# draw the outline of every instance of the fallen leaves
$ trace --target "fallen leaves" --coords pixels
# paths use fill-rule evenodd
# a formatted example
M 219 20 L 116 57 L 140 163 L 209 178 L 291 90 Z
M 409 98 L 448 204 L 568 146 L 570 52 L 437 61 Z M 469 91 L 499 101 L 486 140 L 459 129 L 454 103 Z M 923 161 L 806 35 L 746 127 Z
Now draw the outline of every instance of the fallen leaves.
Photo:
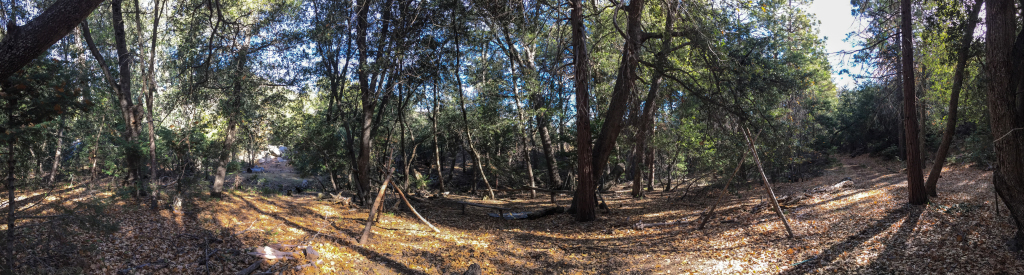
M 426 200 L 415 205 L 427 219 L 443 229 L 441 234 L 434 233 L 403 210 L 388 210 L 373 231 L 373 241 L 364 247 L 354 244 L 367 216 L 367 211 L 343 208 L 305 196 L 267 196 L 242 192 L 232 193 L 220 200 L 199 200 L 181 216 L 168 211 L 152 212 L 126 201 L 115 204 L 107 215 L 121 225 L 121 231 L 107 236 L 80 231 L 72 239 L 80 248 L 74 254 L 91 260 L 81 266 L 88 274 L 111 274 L 123 269 L 135 274 L 172 274 L 233 273 L 255 264 L 257 258 L 246 254 L 260 248 L 267 255 L 285 253 L 299 259 L 274 259 L 259 268 L 283 273 L 368 274 L 409 273 L 444 274 L 463 271 L 473 263 L 479 264 L 487 274 L 552 272 L 589 274 L 662 273 L 682 274 L 865 273 L 1024 273 L 1024 265 L 1001 244 L 1015 230 L 1004 215 L 994 215 L 989 173 L 957 165 L 944 171 L 938 198 L 926 207 L 906 207 L 905 180 L 894 163 L 858 158 L 842 159 L 843 165 L 826 171 L 823 176 L 806 182 L 777 184 L 777 194 L 794 198 L 816 187 L 830 186 L 849 176 L 857 183 L 804 197 L 786 209 L 797 238 L 787 239 L 781 223 L 772 211 L 749 212 L 762 201 L 761 188 L 740 186 L 736 194 L 729 195 L 705 230 L 697 231 L 694 222 L 714 199 L 690 195 L 681 201 L 675 193 L 652 192 L 642 201 L 612 193 L 604 198 L 617 208 L 592 223 L 575 223 L 570 215 L 554 215 L 535 220 L 507 221 L 486 216 L 487 209 L 471 209 L 464 215 L 446 199 Z M 522 210 L 551 207 L 547 197 L 535 199 L 491 200 L 479 202 Z M 638 221 L 646 224 L 679 222 L 637 230 L 631 227 Z M 567 205 L 572 197 L 558 196 L 558 204 Z M 200 263 L 208 251 L 215 251 L 206 265 Z M 473 200 L 466 196 L 450 195 L 451 200 Z M 224 243 L 208 243 L 209 238 L 223 239 Z M 292 248 L 274 243 L 295 244 Z M 21 199 L 39 194 L 22 194 Z

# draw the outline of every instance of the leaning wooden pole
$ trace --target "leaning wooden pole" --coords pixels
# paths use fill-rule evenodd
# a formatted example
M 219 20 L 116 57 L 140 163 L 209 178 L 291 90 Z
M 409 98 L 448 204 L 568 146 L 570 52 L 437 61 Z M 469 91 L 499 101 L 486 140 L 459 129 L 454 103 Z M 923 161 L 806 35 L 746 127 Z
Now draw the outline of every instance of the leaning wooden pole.
M 360 245 L 366 244 L 369 239 L 369 236 L 375 219 L 374 219 L 382 202 L 386 189 L 392 178 L 392 173 L 395 171 L 393 166 L 388 173 L 384 182 L 381 187 L 375 200 L 371 208 L 371 210 L 367 218 L 367 223 L 363 231 L 359 240 Z
M 740 158 L 732 175 L 728 179 L 725 183 L 723 190 L 723 197 L 720 197 L 710 208 L 701 220 L 697 228 L 698 230 L 702 230 L 710 219 L 714 214 L 717 207 L 728 195 L 728 189 L 729 185 L 733 180 L 740 170 L 744 161 L 745 161 L 747 155 L 747 151 L 743 150 Z
M 761 175 L 768 196 L 776 212 L 784 224 L 790 239 L 794 236 L 791 228 L 778 202 L 764 171 L 755 148 L 753 140 L 747 128 L 740 126 L 748 143 L 750 151 Z
M 395 190 L 399 195 L 406 205 L 418 219 L 432 229 L 436 234 L 441 232 L 436 228 L 428 221 L 420 215 L 407 199 L 403 192 L 398 186 L 393 183 L 391 184 Z

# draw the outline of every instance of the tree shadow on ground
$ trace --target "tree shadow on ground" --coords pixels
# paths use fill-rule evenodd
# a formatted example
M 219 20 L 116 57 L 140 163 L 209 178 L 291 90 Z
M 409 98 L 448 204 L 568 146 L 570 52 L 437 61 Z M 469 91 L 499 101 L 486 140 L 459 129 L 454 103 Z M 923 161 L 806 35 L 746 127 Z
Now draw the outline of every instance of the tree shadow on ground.
M 230 195 L 230 196 L 238 199 L 245 203 L 250 208 L 259 213 L 276 219 L 286 224 L 291 227 L 304 231 L 307 235 L 314 235 L 318 233 L 323 236 L 339 244 L 346 245 L 353 250 L 359 253 L 366 258 L 380 263 L 396 272 L 403 274 L 422 274 L 422 272 L 412 269 L 407 266 L 384 255 L 378 253 L 370 249 L 365 248 L 355 243 L 355 239 L 350 236 L 356 236 L 356 233 L 346 229 L 335 227 L 336 229 L 348 235 L 343 237 L 335 236 L 306 227 L 288 219 L 276 213 L 271 213 L 264 210 L 254 204 L 242 196 Z
M 904 207 L 896 208 L 891 211 L 884 217 L 876 221 L 855 235 L 849 236 L 846 241 L 836 244 L 816 255 L 808 258 L 800 262 L 793 267 L 780 274 L 800 274 L 811 273 L 827 267 L 841 255 L 854 250 L 866 241 L 885 231 L 893 224 L 898 222 L 905 214 L 906 218 L 897 233 L 889 242 L 886 251 L 893 251 L 904 248 L 906 241 L 909 237 L 910 233 L 916 225 L 918 220 L 924 209 L 924 206 L 917 206 L 905 205 Z M 903 244 L 901 245 L 892 245 L 893 241 Z

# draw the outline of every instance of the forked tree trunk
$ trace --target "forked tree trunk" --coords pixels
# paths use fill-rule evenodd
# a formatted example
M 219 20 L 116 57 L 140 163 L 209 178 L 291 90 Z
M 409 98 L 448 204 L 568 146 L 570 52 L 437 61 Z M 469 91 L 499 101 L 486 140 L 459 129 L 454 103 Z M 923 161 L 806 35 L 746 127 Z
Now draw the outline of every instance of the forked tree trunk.
M 966 65 L 969 58 L 970 51 L 970 47 L 974 37 L 974 30 L 977 24 L 981 6 L 984 0 L 980 0 L 975 3 L 972 9 L 961 39 L 959 48 L 957 54 L 957 61 L 955 69 L 953 83 L 950 98 L 947 121 L 940 146 L 935 156 L 935 161 L 925 184 L 928 195 L 935 197 L 937 196 L 936 184 L 945 163 L 956 128 L 958 113 L 958 99 L 964 83 Z
M 377 217 L 379 210 L 382 205 L 382 200 L 390 181 L 391 181 L 394 168 L 392 167 L 386 177 L 378 192 L 376 199 L 374 201 L 367 218 L 367 222 L 365 227 L 358 242 L 361 245 L 365 245 L 369 240 L 371 232 L 372 226 Z
M 655 57 L 655 63 L 656 67 L 654 73 L 641 115 L 640 122 L 635 138 L 635 146 L 634 150 L 639 154 L 638 159 L 645 159 L 643 154 L 647 149 L 648 133 L 654 134 L 652 129 L 654 114 L 660 105 L 659 102 L 659 95 L 660 83 L 663 77 L 662 73 L 665 61 L 672 45 L 672 36 L 671 34 L 674 22 L 674 16 L 675 1 L 671 1 L 666 12 L 665 27 L 665 32 L 660 50 Z M 643 177 L 636 177 L 633 182 L 633 187 L 631 193 L 633 197 L 642 197 L 642 193 L 641 186 Z M 648 183 L 649 190 L 653 190 L 653 176 Z M 649 164 L 651 171 L 649 172 L 653 175 L 653 161 Z

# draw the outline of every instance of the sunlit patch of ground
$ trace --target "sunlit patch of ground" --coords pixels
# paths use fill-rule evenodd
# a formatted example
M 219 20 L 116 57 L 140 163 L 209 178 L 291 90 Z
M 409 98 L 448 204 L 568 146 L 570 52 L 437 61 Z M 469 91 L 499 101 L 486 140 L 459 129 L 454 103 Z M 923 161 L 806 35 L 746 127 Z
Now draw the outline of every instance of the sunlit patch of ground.
M 85 261 L 81 266 L 87 274 L 112 274 L 123 269 L 135 274 L 178 274 L 233 273 L 257 261 L 244 253 L 256 247 L 275 243 L 310 245 L 321 254 L 322 265 L 295 271 L 302 259 L 266 263 L 260 269 L 299 273 L 348 274 L 445 274 L 462 271 L 476 262 L 489 274 L 537 274 L 568 273 L 602 274 L 828 274 L 861 272 L 871 274 L 966 274 L 993 273 L 1024 274 L 1024 262 L 1002 244 L 1014 230 L 1004 207 L 1001 216 L 995 215 L 990 173 L 962 166 L 948 167 L 939 183 L 939 197 L 926 206 L 907 206 L 905 180 L 898 163 L 865 158 L 841 159 L 843 165 L 827 170 L 823 176 L 803 182 L 775 184 L 778 196 L 803 194 L 816 187 L 830 186 L 848 177 L 856 183 L 850 187 L 818 193 L 798 203 L 786 205 L 785 211 L 796 237 L 787 239 L 784 226 L 771 208 L 750 211 L 764 201 L 763 189 L 755 184 L 734 186 L 736 192 L 725 197 L 716 217 L 702 230 L 696 230 L 696 221 L 721 192 L 709 190 L 683 196 L 682 192 L 650 192 L 646 199 L 634 200 L 626 193 L 604 194 L 612 212 L 600 212 L 597 222 L 576 223 L 570 215 L 560 214 L 533 220 L 504 220 L 486 216 L 490 209 L 469 207 L 463 215 L 458 200 L 509 207 L 516 211 L 532 211 L 554 206 L 546 194 L 528 200 L 525 193 L 494 201 L 456 195 L 443 199 L 423 199 L 413 202 L 422 215 L 442 231 L 435 234 L 400 205 L 392 210 L 393 200 L 388 200 L 389 211 L 382 215 L 367 246 L 356 243 L 369 214 L 363 209 L 350 209 L 316 199 L 313 195 L 288 196 L 236 191 L 216 200 L 201 196 L 182 216 L 168 211 L 151 212 L 142 204 L 120 201 L 111 206 L 107 215 L 121 224 L 121 230 L 108 236 L 82 232 L 73 239 L 84 248 L 78 253 Z M 637 229 L 635 223 L 681 222 L 681 224 Z M 217 250 L 208 266 L 199 264 L 211 250 Z M 557 205 L 567 206 L 572 198 L 559 195 Z M 155 269 L 147 264 L 164 261 L 169 266 Z M 301 181 L 295 177 L 281 172 L 282 180 Z M 206 245 L 209 237 L 224 241 Z

